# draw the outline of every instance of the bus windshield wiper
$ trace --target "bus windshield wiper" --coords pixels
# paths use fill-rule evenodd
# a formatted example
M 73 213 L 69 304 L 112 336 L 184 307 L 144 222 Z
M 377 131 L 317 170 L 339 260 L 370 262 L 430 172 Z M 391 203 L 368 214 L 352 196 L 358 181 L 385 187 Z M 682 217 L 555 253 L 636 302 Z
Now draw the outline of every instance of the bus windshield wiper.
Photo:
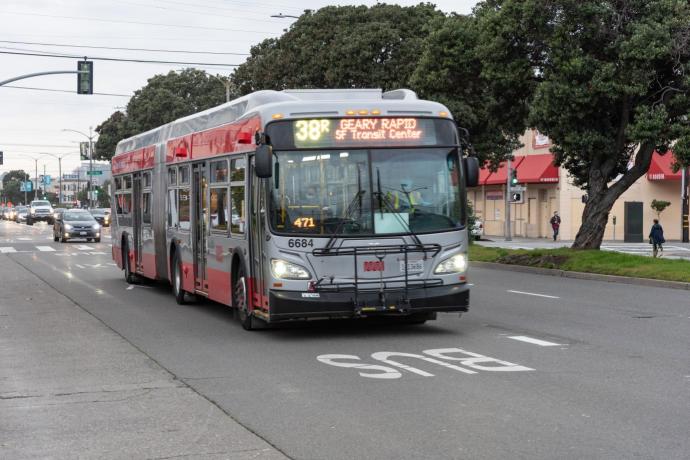
M 375 192 L 379 205 L 380 210 L 381 208 L 381 214 L 383 214 L 383 206 L 388 211 L 393 214 L 398 221 L 406 228 L 409 235 L 413 238 L 415 242 L 419 247 L 423 247 L 423 244 L 415 232 L 412 231 L 409 223 L 404 220 L 400 215 L 400 213 L 395 210 L 390 201 L 388 197 L 382 193 L 380 177 L 380 172 L 377 167 L 377 192 Z
M 351 220 L 351 217 L 356 209 L 361 209 L 362 197 L 366 192 L 360 188 L 351 201 L 348 206 L 344 214 L 336 227 L 323 250 L 327 251 L 331 249 L 335 242 L 337 237 L 342 229 L 342 228 L 347 221 Z

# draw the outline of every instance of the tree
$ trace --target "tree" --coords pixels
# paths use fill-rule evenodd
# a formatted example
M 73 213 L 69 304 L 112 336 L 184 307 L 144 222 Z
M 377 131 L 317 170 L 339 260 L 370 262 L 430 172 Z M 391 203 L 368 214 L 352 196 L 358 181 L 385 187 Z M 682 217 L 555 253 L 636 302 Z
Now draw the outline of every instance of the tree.
M 431 4 L 403 7 L 395 5 L 378 4 L 371 7 L 363 6 L 329 6 L 315 12 L 307 11 L 280 37 L 265 40 L 252 48 L 250 57 L 231 75 L 231 82 L 237 93 L 243 95 L 254 91 L 267 89 L 280 90 L 291 88 L 372 88 L 395 89 L 408 86 L 409 79 L 423 50 L 424 39 L 428 33 L 427 27 L 432 19 L 442 17 L 442 13 Z
M 556 2 L 545 0 L 492 0 L 482 3 L 476 11 L 481 31 L 478 53 L 482 62 L 482 75 L 488 79 L 494 78 L 508 86 L 512 81 L 518 90 L 504 104 L 527 100 L 530 108 L 525 126 L 534 127 L 551 138 L 556 162 L 568 170 L 575 184 L 586 190 L 589 197 L 582 216 L 582 224 L 573 243 L 573 248 L 599 248 L 612 205 L 632 184 L 648 171 L 654 149 L 664 154 L 672 144 L 677 163 L 690 163 L 690 126 L 686 120 L 690 111 L 690 6 L 686 0 L 567 0 Z
M 651 203 L 651 207 L 657 214 L 657 218 L 660 219 L 660 215 L 667 207 L 671 205 L 672 204 L 668 201 L 660 200 L 653 199 Z
M 225 101 L 225 86 L 214 77 L 201 70 L 195 69 L 186 69 L 180 72 L 172 71 L 165 75 L 156 75 L 148 80 L 147 85 L 136 91 L 128 103 L 126 113 L 117 111 L 95 129 L 100 135 L 96 146 L 96 151 L 99 159 L 110 159 L 114 154 L 117 142 L 131 136 L 160 126 L 185 116 L 219 105 Z
M 15 204 L 24 203 L 24 192 L 20 190 L 20 183 L 29 180 L 29 174 L 22 170 L 10 170 L 3 178 L 3 187 L 2 194 L 5 201 L 9 201 Z M 28 199 L 30 199 L 32 195 L 28 195 Z

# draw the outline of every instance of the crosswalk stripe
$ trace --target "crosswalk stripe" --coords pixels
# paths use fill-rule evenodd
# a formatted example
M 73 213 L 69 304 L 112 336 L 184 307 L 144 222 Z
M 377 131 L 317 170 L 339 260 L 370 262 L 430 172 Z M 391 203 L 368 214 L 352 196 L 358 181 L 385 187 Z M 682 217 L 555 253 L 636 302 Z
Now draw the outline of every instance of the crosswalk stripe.
M 15 248 L 13 247 L 0 247 L 0 253 L 15 253 L 17 252 Z
M 36 247 L 39 251 L 48 252 L 54 252 L 55 250 L 53 247 L 49 246 L 36 246 Z
M 80 245 L 76 247 L 76 248 L 80 250 L 94 250 L 95 248 L 85 245 Z

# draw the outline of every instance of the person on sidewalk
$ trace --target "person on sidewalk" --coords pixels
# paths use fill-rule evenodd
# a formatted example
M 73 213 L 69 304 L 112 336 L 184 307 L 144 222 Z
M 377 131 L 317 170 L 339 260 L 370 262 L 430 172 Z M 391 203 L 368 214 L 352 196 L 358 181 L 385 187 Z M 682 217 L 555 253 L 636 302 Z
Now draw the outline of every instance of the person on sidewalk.
M 555 211 L 553 217 L 550 219 L 550 223 L 552 227 L 553 231 L 553 240 L 556 241 L 559 232 L 559 228 L 561 223 L 561 219 L 558 213 L 558 211 Z
M 654 223 L 651 228 L 649 236 L 649 241 L 653 246 L 653 257 L 660 257 L 663 252 L 663 243 L 665 243 L 662 226 L 659 223 L 658 218 L 653 220 Z

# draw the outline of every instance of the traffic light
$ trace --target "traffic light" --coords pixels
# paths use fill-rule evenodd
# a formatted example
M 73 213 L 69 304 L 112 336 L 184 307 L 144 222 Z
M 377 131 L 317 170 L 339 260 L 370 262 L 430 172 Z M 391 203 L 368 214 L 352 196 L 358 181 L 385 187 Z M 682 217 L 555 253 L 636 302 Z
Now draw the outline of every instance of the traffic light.
M 3 165 L 3 151 L 0 151 L 0 165 Z
M 510 182 L 511 186 L 517 185 L 518 183 L 517 171 L 518 170 L 514 169 L 512 170 L 511 171 L 511 177 Z
M 77 86 L 77 94 L 93 94 L 93 61 L 78 61 Z
M 511 202 L 516 203 L 523 203 L 523 196 L 522 192 L 512 192 L 511 195 Z

